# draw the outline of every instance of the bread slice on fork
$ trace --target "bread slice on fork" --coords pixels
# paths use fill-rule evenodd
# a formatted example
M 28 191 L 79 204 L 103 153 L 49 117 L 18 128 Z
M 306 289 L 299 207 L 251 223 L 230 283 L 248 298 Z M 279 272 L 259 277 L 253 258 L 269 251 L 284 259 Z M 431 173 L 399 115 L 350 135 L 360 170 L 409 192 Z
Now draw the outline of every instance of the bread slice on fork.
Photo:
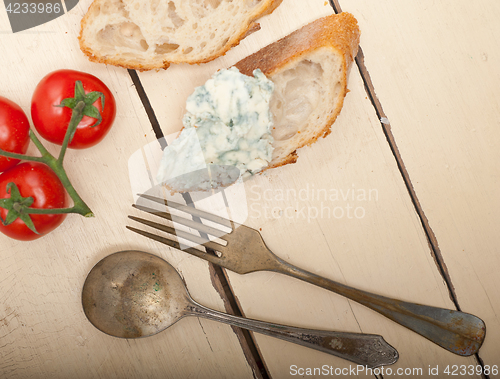
M 258 19 L 274 10 L 283 0 L 94 0 L 82 20 L 79 40 L 81 49 L 91 61 L 114 65 L 136 70 L 167 69 L 171 63 L 186 63 L 195 64 L 208 62 L 224 54 L 248 34 L 259 29 Z
M 297 160 L 297 150 L 316 141 L 321 137 L 326 137 L 342 108 L 344 99 L 348 91 L 347 80 L 351 65 L 358 50 L 360 33 L 356 19 L 350 13 L 344 12 L 337 15 L 326 16 L 311 23 L 240 61 L 235 65 L 243 74 L 250 75 L 255 69 L 259 69 L 274 83 L 275 87 L 270 106 L 274 119 L 272 134 L 274 138 L 272 160 L 267 169 L 293 163 Z

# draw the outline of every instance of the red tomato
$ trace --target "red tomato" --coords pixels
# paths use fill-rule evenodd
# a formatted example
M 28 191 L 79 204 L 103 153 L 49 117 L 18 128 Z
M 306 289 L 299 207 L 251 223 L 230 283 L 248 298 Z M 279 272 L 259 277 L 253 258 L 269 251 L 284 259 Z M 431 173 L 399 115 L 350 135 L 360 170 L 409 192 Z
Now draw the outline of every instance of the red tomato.
M 0 96 L 0 149 L 10 152 L 22 154 L 26 153 L 30 142 L 29 133 L 29 122 L 26 115 L 20 107 L 12 101 Z M 19 163 L 19 160 L 0 156 L 0 172 L 7 170 Z
M 98 110 L 102 117 L 102 122 L 96 126 L 97 118 L 84 116 L 78 126 L 75 134 L 69 145 L 70 148 L 81 149 L 93 146 L 102 140 L 110 129 L 114 121 L 116 113 L 116 105 L 115 100 L 111 92 L 103 82 L 91 74 L 72 70 L 57 70 L 44 77 L 37 86 L 32 97 L 31 110 L 32 121 L 36 129 L 43 138 L 61 146 L 72 115 L 72 109 L 68 107 L 60 107 L 61 102 L 66 99 L 75 97 L 75 81 L 81 81 L 86 94 L 96 91 L 104 94 L 104 111 L 102 108 L 100 97 L 92 105 Z
M 68 205 L 68 197 L 63 185 L 55 173 L 46 164 L 35 162 L 24 162 L 1 174 L 0 175 L 0 199 L 10 198 L 11 194 L 7 193 L 7 184 L 13 182 L 16 184 L 22 197 L 32 197 L 34 200 L 30 207 L 47 209 L 50 208 L 66 208 Z M 6 226 L 0 223 L 0 232 L 12 238 L 25 241 L 33 240 L 39 238 L 55 229 L 64 221 L 66 214 L 54 214 L 42 215 L 35 214 L 30 215 L 38 234 L 29 229 L 23 221 L 19 218 L 10 224 Z M 2 220 L 6 220 L 8 210 L 0 207 L 0 216 Z

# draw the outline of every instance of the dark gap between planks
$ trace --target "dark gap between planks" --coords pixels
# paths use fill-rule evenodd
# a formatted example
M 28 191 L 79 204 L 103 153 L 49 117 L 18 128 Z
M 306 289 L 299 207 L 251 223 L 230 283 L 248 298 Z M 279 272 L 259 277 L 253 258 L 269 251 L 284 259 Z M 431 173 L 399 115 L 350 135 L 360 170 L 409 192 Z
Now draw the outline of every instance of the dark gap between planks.
M 252 369 L 256 379 L 270 379 L 271 377 L 263 358 L 251 334 L 248 330 L 236 327 L 231 327 L 237 336 L 246 359 Z M 228 280 L 225 270 L 219 266 L 208 263 L 212 281 L 216 290 L 222 298 L 226 311 L 231 314 L 241 317 L 245 317 L 239 302 L 233 292 Z M 167 144 L 157 118 L 136 71 L 128 69 L 129 76 L 130 76 L 146 112 L 156 137 L 163 151 Z M 193 203 L 189 193 L 182 195 L 187 204 Z M 200 221 L 199 219 L 194 221 Z
M 449 295 L 457 310 L 461 310 L 458 302 L 453 284 L 445 263 L 439 248 L 436 237 L 421 206 L 412 184 L 411 179 L 405 166 L 391 130 L 390 124 L 385 123 L 381 121 L 382 129 L 396 162 L 412 203 L 417 213 L 430 247 L 432 255 L 437 265 L 438 269 L 446 284 L 448 289 Z M 365 90 L 376 112 L 378 119 L 387 118 L 385 114 L 382 106 L 377 96 L 368 71 L 365 65 L 363 52 L 360 45 L 355 61 L 364 84 Z M 329 0 L 336 13 L 341 12 L 340 6 L 336 0 Z
M 410 178 L 398 149 L 389 124 L 381 123 L 382 128 L 403 180 L 410 197 L 412 203 L 416 211 L 422 226 L 431 250 L 431 254 L 442 277 L 448 289 L 449 295 L 457 310 L 461 310 L 449 272 L 445 263 L 438 244 L 437 239 L 421 206 L 414 189 Z M 372 82 L 364 62 L 364 54 L 360 48 L 355 60 L 361 75 L 366 91 L 379 119 L 386 117 L 380 102 L 376 95 Z M 474 354 L 477 361 L 484 371 L 484 363 L 478 353 Z M 483 373 L 481 378 L 488 379 L 491 377 Z
M 419 218 L 431 250 L 431 253 L 435 261 L 439 271 L 447 286 L 449 295 L 457 310 L 461 311 L 452 281 L 438 245 L 437 239 L 421 206 L 412 184 L 411 179 L 405 166 L 396 143 L 389 124 L 381 122 L 383 132 L 387 140 L 392 153 L 395 159 L 406 188 L 409 194 L 410 198 Z M 364 62 L 364 56 L 361 47 L 355 59 L 360 72 L 366 91 L 379 119 L 387 118 L 384 112 L 380 102 L 376 96 L 372 82 Z
M 437 242 L 437 239 L 421 206 L 395 141 L 390 126 L 381 122 L 382 128 L 411 200 L 419 218 L 428 242 L 433 258 L 442 277 L 446 284 L 451 299 L 457 310 L 461 310 L 451 278 Z M 386 117 L 382 105 L 377 97 L 368 71 L 364 63 L 364 56 L 360 45 L 358 54 L 355 58 L 355 62 L 358 68 L 364 84 L 366 92 L 374 108 L 379 119 Z M 239 304 L 233 293 L 224 270 L 217 266 L 209 263 L 215 274 L 213 278 L 219 282 L 222 292 L 226 298 L 224 301 L 227 311 L 242 317 L 243 313 Z M 164 141 L 162 131 L 136 71 L 128 70 L 134 84 L 148 116 L 158 141 Z M 251 366 L 260 378 L 270 378 L 270 374 L 252 337 L 248 331 L 240 329 L 243 334 L 244 341 L 239 336 L 241 344 L 246 343 L 255 361 L 251 363 L 252 358 L 247 357 Z M 330 5 L 336 14 L 343 12 L 338 0 L 329 0 Z M 483 360 L 475 353 L 477 361 L 483 366 Z M 163 149 L 167 142 L 161 142 Z M 489 378 L 487 375 L 482 377 Z
M 421 206 L 412 184 L 411 179 L 405 166 L 391 130 L 390 124 L 381 122 L 382 128 L 403 180 L 410 197 L 412 203 L 417 213 L 430 247 L 432 255 L 437 265 L 438 269 L 446 284 L 448 289 L 449 295 L 457 310 L 461 311 L 452 281 L 438 245 L 436 237 Z M 363 81 L 365 89 L 379 119 L 387 118 L 380 102 L 376 95 L 375 90 L 368 71 L 365 65 L 363 52 L 360 45 L 355 61 Z M 340 5 L 336 0 L 329 0 L 331 5 L 336 13 L 342 12 Z
M 450 297 L 457 310 L 461 310 L 452 280 L 441 252 L 436 237 L 422 208 L 412 184 L 411 179 L 403 161 L 390 126 L 390 124 L 381 123 L 382 128 L 396 162 L 413 205 L 419 218 L 431 250 L 431 253 L 441 275 L 446 284 Z M 377 96 L 370 76 L 364 62 L 364 56 L 360 45 L 355 61 L 363 81 L 366 92 L 374 108 L 379 119 L 386 118 L 383 108 Z M 343 12 L 338 1 L 339 0 L 329 0 L 330 4 L 336 13 Z M 484 363 L 477 352 L 474 356 L 479 364 L 484 370 Z M 489 375 L 483 373 L 482 378 L 489 379 Z

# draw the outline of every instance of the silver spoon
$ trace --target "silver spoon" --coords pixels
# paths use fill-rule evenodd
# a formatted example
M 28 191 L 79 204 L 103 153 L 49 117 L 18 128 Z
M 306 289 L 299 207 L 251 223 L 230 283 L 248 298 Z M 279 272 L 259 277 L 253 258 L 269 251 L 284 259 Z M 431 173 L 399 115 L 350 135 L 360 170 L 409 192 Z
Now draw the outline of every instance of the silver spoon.
M 95 327 L 105 333 L 116 337 L 133 338 L 151 336 L 164 330 L 185 316 L 196 316 L 218 321 L 291 342 L 334 355 L 353 362 L 373 368 L 394 363 L 398 360 L 398 352 L 379 335 L 336 332 L 306 329 L 280 325 L 234 316 L 210 309 L 197 303 L 190 297 L 183 280 L 176 270 L 166 261 L 154 255 L 139 251 L 122 251 L 107 256 L 95 265 L 88 275 L 84 284 L 82 294 L 83 309 L 87 317 Z

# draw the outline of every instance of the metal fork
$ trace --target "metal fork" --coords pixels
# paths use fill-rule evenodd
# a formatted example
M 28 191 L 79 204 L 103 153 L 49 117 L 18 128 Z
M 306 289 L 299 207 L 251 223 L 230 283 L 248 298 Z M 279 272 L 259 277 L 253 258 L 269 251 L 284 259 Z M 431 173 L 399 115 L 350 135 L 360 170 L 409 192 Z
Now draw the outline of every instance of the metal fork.
M 468 356 L 476 353 L 483 343 L 486 330 L 484 322 L 476 316 L 459 311 L 401 301 L 360 290 L 322 277 L 287 263 L 269 250 L 259 231 L 232 221 L 198 209 L 142 193 L 141 197 L 189 214 L 194 217 L 189 219 L 136 204 L 134 207 L 138 209 L 199 231 L 202 236 L 179 230 L 166 225 L 129 215 L 132 220 L 206 247 L 216 253 L 205 252 L 192 247 L 181 247 L 180 242 L 128 226 L 127 228 L 137 233 L 193 255 L 240 274 L 244 274 L 257 271 L 273 271 L 297 278 L 344 296 L 365 306 L 383 315 L 401 325 L 423 336 L 447 350 L 462 356 Z M 218 229 L 204 224 L 196 219 L 204 219 L 231 229 L 226 235 Z M 225 246 L 215 241 L 209 240 L 202 235 L 220 236 L 227 243 Z

